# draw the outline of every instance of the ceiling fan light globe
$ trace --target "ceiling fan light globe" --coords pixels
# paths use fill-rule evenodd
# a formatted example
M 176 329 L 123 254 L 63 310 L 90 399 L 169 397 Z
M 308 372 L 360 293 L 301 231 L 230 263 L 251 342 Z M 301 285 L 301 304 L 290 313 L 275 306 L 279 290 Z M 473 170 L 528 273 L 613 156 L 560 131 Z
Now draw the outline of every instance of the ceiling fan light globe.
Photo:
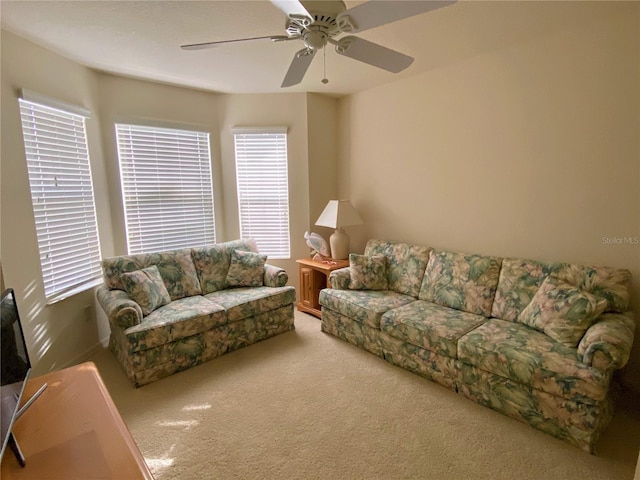
M 318 50 L 322 48 L 326 45 L 327 41 L 327 37 L 326 33 L 320 30 L 306 30 L 304 34 L 304 38 L 305 44 L 308 48 L 314 50 Z

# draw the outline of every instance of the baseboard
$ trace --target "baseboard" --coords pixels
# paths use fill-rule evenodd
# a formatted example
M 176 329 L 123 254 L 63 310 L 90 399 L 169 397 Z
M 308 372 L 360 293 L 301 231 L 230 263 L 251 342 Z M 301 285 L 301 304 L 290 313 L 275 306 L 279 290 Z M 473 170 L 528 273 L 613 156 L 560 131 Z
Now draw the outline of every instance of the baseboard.
M 96 342 L 93 346 L 81 353 L 62 365 L 61 368 L 67 368 L 84 362 L 89 361 L 102 350 L 106 347 L 102 342 Z

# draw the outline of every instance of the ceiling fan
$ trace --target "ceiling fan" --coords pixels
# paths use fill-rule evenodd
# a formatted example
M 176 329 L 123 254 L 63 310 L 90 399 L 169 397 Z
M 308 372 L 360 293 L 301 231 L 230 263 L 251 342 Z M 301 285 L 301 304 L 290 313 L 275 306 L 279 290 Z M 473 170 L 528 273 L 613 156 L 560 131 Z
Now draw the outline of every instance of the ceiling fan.
M 304 47 L 296 53 L 280 87 L 289 87 L 300 83 L 318 50 L 323 48 L 329 43 L 335 46 L 335 50 L 339 54 L 397 74 L 410 66 L 414 59 L 404 54 L 352 35 L 335 38 L 344 33 L 357 33 L 453 4 L 455 0 L 436 1 L 432 0 L 372 0 L 348 9 L 342 0 L 269 0 L 287 16 L 286 35 L 273 35 L 182 45 L 183 50 L 198 50 L 238 42 L 268 39 L 274 42 L 300 40 L 304 41 Z

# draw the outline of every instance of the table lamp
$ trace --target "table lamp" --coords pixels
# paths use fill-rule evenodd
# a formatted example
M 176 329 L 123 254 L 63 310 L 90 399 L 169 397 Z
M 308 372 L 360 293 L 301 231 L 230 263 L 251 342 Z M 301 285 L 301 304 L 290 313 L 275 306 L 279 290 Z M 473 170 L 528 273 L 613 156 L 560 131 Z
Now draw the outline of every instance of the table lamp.
M 335 232 L 331 235 L 329 240 L 332 258 L 337 259 L 347 259 L 349 254 L 349 236 L 344 232 L 343 227 L 363 224 L 362 219 L 348 200 L 330 200 L 314 225 L 334 228 Z

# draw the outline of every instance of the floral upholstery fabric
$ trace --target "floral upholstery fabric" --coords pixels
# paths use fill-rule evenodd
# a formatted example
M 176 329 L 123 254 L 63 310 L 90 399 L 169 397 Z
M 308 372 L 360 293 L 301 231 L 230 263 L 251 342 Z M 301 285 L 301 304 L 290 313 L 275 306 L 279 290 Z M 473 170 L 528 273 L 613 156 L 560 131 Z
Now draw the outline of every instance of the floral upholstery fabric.
M 267 264 L 265 264 L 264 269 L 264 277 L 263 282 L 264 286 L 271 287 L 283 287 L 287 285 L 288 279 L 288 274 L 284 269 Z
M 610 376 L 581 362 L 577 350 L 556 342 L 546 335 L 522 324 L 492 319 L 481 326 L 462 337 L 458 343 L 458 358 L 462 361 L 486 371 L 512 380 L 518 383 L 567 399 L 586 404 L 594 404 L 604 399 L 609 386 Z
M 110 290 L 104 285 L 99 287 L 96 293 L 98 301 L 104 310 L 110 322 L 112 332 L 117 329 L 125 329 L 138 324 L 142 321 L 143 315 L 141 308 L 136 302 L 132 300 L 126 292 L 122 290 Z
M 491 316 L 505 320 L 515 321 L 520 313 L 529 303 L 546 277 L 553 276 L 562 280 L 580 289 L 607 300 L 608 304 L 605 311 L 622 313 L 627 311 L 630 293 L 631 273 L 625 269 L 615 269 L 607 267 L 579 266 L 566 263 L 552 262 L 546 262 L 515 258 L 504 258 Z
M 349 261 L 350 279 L 349 288 L 356 290 L 385 290 L 388 288 L 387 271 L 387 261 L 384 255 L 363 256 L 351 253 L 349 256 Z
M 590 327 L 582 338 L 578 346 L 578 353 L 582 358 L 582 362 L 603 371 L 622 368 L 626 365 L 629 359 L 634 336 L 635 323 L 630 313 L 622 314 L 604 313 L 595 324 Z
M 482 316 L 445 307 L 429 302 L 418 300 L 407 305 L 390 310 L 381 317 L 380 327 L 382 331 L 411 345 L 435 352 L 446 357 L 457 358 L 457 344 L 460 337 L 484 323 L 487 319 Z
M 157 308 L 171 302 L 171 299 L 167 291 L 160 274 L 156 266 L 152 266 L 137 271 L 124 273 L 120 276 L 128 294 L 141 308 L 143 315 L 147 315 Z
M 604 310 L 608 302 L 603 298 L 598 298 L 591 294 L 580 290 L 554 277 L 547 277 L 542 284 L 530 303 L 520 314 L 517 321 L 543 332 L 555 340 L 567 346 L 575 348 L 587 329 Z
M 408 370 L 421 376 L 453 390 L 456 390 L 456 380 L 458 375 L 458 371 L 455 359 L 437 353 L 405 342 L 399 338 L 393 337 L 382 332 L 380 335 L 384 358 L 391 363 L 395 365 Z
M 563 267 L 558 272 L 556 276 L 579 289 L 590 293 L 600 298 L 607 300 L 607 305 L 605 312 L 625 313 L 629 307 L 631 276 L 631 272 L 626 269 L 618 269 L 606 267 L 582 266 L 567 264 L 563 264 Z
M 419 294 L 419 299 L 435 303 L 447 307 L 489 317 L 498 281 L 502 259 L 495 257 L 457 253 L 437 250 L 432 250 Z
M 319 299 L 320 306 L 338 312 L 352 319 L 370 327 L 380 329 L 380 319 L 384 313 L 391 309 L 413 302 L 416 298 L 390 291 L 323 289 L 320 294 Z
M 323 289 L 319 297 L 322 308 L 322 330 L 379 356 L 392 363 L 461 393 L 471 400 L 527 423 L 533 427 L 591 452 L 600 434 L 610 422 L 612 414 L 612 370 L 624 367 L 629 358 L 636 323 L 629 313 L 602 313 L 588 329 L 576 348 L 563 345 L 545 334 L 516 321 L 521 312 L 529 305 L 546 278 L 551 276 L 606 300 L 608 310 L 625 311 L 628 300 L 628 271 L 598 267 L 577 267 L 570 264 L 456 254 L 433 251 L 417 297 L 400 295 L 393 288 L 389 271 L 389 291 L 349 290 L 350 268 L 335 270 L 330 275 L 331 289 Z M 364 255 L 385 254 L 391 242 L 369 241 Z
M 332 310 L 326 309 L 322 309 L 322 317 L 321 330 L 326 333 L 333 335 L 376 355 L 382 357 L 383 353 L 379 338 L 380 330 L 355 321 L 346 316 Z
M 164 252 L 115 257 L 103 260 L 102 264 L 103 268 L 105 283 L 111 289 L 125 290 L 121 277 L 122 273 L 130 272 L 154 265 L 158 268 L 172 301 L 188 296 L 201 295 L 200 283 L 191 256 L 191 249 L 184 249 Z
M 341 290 L 345 290 L 349 289 L 350 285 L 350 267 L 347 267 L 332 271 L 329 276 L 329 281 L 331 288 Z
M 239 250 L 258 253 L 257 247 L 254 240 L 248 239 L 241 239 L 192 249 L 192 257 L 201 285 L 202 293 L 206 294 L 227 288 L 226 280 L 227 274 L 231 263 L 232 251 Z
M 527 424 L 550 435 L 572 444 L 590 453 L 594 452 L 595 444 L 601 433 L 610 422 L 613 414 L 613 406 L 609 397 L 595 404 L 586 404 L 545 392 L 467 364 L 462 364 L 458 384 L 458 391 L 471 400 L 486 406 Z
M 227 274 L 226 281 L 227 286 L 232 287 L 242 286 L 249 287 L 258 287 L 263 285 L 264 267 L 268 256 L 253 252 L 247 252 L 239 250 L 233 250 L 232 253 L 230 266 Z
M 294 304 L 296 297 L 295 288 L 291 286 L 273 288 L 269 287 L 243 287 L 227 289 L 207 294 L 204 298 L 224 307 L 226 312 L 228 323 L 236 322 L 256 315 L 260 313 L 275 310 L 284 306 Z
M 387 259 L 387 267 L 388 289 L 395 292 L 411 296 L 417 298 L 419 293 L 431 249 L 425 246 L 410 245 L 410 244 L 377 240 L 372 239 L 368 241 L 365 249 L 364 256 L 384 255 Z
M 280 308 L 266 312 L 261 313 L 227 325 L 228 337 L 229 351 L 233 351 L 274 336 L 294 329 L 294 318 L 293 303 Z
M 200 296 L 194 296 L 174 301 L 150 314 L 139 324 L 126 330 L 125 334 L 129 353 L 150 348 L 182 338 L 194 335 L 217 326 L 228 323 L 224 307 L 214 303 Z
M 187 369 L 227 353 L 228 349 L 228 331 L 225 325 L 204 332 L 144 350 L 133 352 L 124 351 L 126 343 L 123 331 L 113 332 L 110 339 L 109 348 L 115 355 L 122 365 L 127 375 L 133 383 L 137 387 L 153 382 L 177 372 Z

